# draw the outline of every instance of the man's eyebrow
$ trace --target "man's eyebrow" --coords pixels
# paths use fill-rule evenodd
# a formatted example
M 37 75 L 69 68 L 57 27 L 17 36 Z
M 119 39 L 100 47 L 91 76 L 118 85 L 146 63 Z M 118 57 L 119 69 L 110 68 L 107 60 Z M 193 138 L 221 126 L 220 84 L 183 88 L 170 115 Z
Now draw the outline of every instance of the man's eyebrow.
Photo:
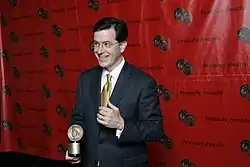
M 98 41 L 94 40 L 94 42 L 112 42 L 110 41 Z

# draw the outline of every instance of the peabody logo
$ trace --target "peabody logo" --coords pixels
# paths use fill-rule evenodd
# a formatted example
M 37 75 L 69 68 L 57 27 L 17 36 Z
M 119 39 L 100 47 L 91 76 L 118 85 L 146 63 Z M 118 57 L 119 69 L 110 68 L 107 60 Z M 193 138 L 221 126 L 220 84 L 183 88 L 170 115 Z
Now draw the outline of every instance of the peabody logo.
M 247 84 L 243 85 L 240 87 L 240 96 L 248 100 L 249 102 L 250 100 L 250 86 Z
M 169 48 L 169 41 L 164 39 L 165 38 L 159 35 L 156 35 L 153 41 L 155 46 L 159 49 L 163 51 L 167 51 Z
M 250 29 L 245 27 L 241 28 L 240 28 L 237 33 L 237 39 L 248 44 L 250 44 Z
M 107 0 L 107 4 L 112 3 L 122 3 L 124 1 L 130 1 L 128 0 Z
M 189 126 L 193 126 L 195 123 L 196 119 L 190 114 L 187 113 L 189 112 L 185 110 L 181 110 L 179 113 L 179 120 L 183 122 L 185 125 Z
M 21 71 L 16 67 L 12 67 L 12 73 L 14 77 L 19 78 L 20 78 L 21 74 Z
M 91 41 L 89 44 L 89 48 L 90 52 L 93 52 L 94 50 L 94 41 Z
M 21 150 L 24 149 L 24 145 L 23 141 L 19 136 L 17 139 L 17 145 Z
M 192 65 L 187 62 L 187 61 L 183 59 L 179 59 L 181 60 L 178 60 L 176 64 L 176 68 L 181 72 L 182 72 L 186 75 L 191 75 L 193 71 L 193 69 Z
M 23 112 L 23 110 L 19 103 L 16 102 L 15 109 L 16 112 L 21 115 Z
M 174 12 L 174 17 L 175 19 L 180 21 L 180 22 L 184 24 L 188 24 L 192 22 L 192 14 L 186 11 L 185 9 L 181 8 L 177 8 Z
M 17 42 L 19 41 L 19 39 L 18 35 L 14 32 L 10 32 L 9 36 L 12 41 Z
M 14 128 L 13 127 L 12 123 L 8 120 L 4 120 L 2 123 L 2 126 L 10 131 Z
M 42 91 L 44 96 L 47 98 L 51 97 L 51 93 L 52 94 L 50 89 L 46 87 L 47 86 L 43 84 L 42 87 Z
M 43 8 L 39 8 L 38 11 L 38 15 L 44 19 L 47 19 L 48 17 L 48 11 Z
M 0 24 L 4 27 L 8 26 L 7 25 L 7 21 L 5 17 L 3 16 L 5 15 L 1 15 L 0 20 Z
M 240 144 L 241 150 L 243 152 L 248 153 L 246 154 L 250 155 L 250 140 L 242 140 Z
M 9 56 L 6 50 L 4 50 L 1 52 L 1 56 L 7 61 L 9 61 Z
M 62 29 L 57 26 L 58 25 L 53 25 L 52 28 L 53 31 L 52 32 L 55 36 L 60 37 L 61 37 L 63 33 Z
M 58 152 L 62 154 L 63 155 L 65 155 L 65 153 L 67 150 L 67 148 L 62 144 L 58 144 L 57 148 Z
M 62 67 L 58 64 L 56 65 L 55 66 L 55 70 L 56 74 L 60 76 L 62 79 L 64 77 L 64 73 Z
M 49 56 L 49 50 L 43 46 L 40 48 L 40 52 L 43 57 L 48 58 Z
M 58 114 L 64 117 L 68 116 L 67 115 L 67 109 L 63 107 L 59 104 L 59 105 L 56 106 L 56 110 Z
M 157 88 L 159 96 L 164 97 L 162 98 L 166 101 L 169 101 L 171 99 L 171 95 L 169 91 L 162 85 L 158 85 Z
M 9 87 L 7 86 L 9 85 L 4 85 L 2 89 L 3 93 L 8 96 L 11 96 L 11 91 Z
M 17 0 L 9 0 L 9 4 L 14 7 L 17 5 Z
M 164 134 L 164 136 L 160 139 L 160 143 L 167 149 L 172 149 L 173 147 L 173 143 L 172 139 Z
M 94 11 L 97 12 L 99 10 L 100 6 L 99 1 L 97 0 L 88 0 L 88 7 Z
M 181 167 L 196 167 L 196 165 L 191 162 L 191 161 L 187 159 L 183 159 L 180 164 Z
M 43 124 L 43 128 L 44 132 L 48 134 L 48 136 L 51 136 L 52 132 L 52 130 L 47 124 Z

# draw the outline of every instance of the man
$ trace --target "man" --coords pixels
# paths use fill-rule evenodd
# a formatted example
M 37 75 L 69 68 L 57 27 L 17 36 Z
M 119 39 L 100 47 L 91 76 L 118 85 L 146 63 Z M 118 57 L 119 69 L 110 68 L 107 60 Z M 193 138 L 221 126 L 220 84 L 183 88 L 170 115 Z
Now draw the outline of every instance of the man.
M 72 114 L 70 125 L 77 124 L 83 127 L 85 134 L 82 144 L 82 158 L 73 158 L 68 156 L 68 152 L 66 152 L 65 158 L 72 163 L 77 163 L 82 162 L 84 167 L 147 167 L 147 163 L 146 142 L 152 142 L 159 141 L 163 135 L 162 120 L 156 82 L 152 77 L 128 63 L 122 55 L 126 48 L 127 44 L 126 40 L 128 35 L 128 28 L 124 21 L 114 18 L 108 17 L 102 19 L 96 23 L 93 29 L 94 39 L 93 43 L 94 49 L 94 53 L 98 61 L 99 65 L 81 74 L 79 78 L 76 99 L 76 107 Z M 107 86 L 112 91 L 108 92 L 110 97 L 105 105 L 104 91 L 107 95 Z

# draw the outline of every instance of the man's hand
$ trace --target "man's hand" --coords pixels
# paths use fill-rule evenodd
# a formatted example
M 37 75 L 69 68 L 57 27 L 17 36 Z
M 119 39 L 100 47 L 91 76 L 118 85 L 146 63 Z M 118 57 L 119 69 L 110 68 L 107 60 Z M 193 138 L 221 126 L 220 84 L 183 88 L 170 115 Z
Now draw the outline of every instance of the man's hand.
M 97 121 L 101 124 L 109 128 L 113 128 L 121 130 L 124 126 L 124 119 L 121 117 L 119 109 L 115 106 L 109 102 L 107 107 L 100 106 L 99 109 L 99 111 L 97 115 Z
M 81 158 L 79 157 L 69 157 L 68 154 L 68 150 L 67 150 L 65 155 L 65 159 L 71 163 L 72 164 L 76 164 L 81 162 Z

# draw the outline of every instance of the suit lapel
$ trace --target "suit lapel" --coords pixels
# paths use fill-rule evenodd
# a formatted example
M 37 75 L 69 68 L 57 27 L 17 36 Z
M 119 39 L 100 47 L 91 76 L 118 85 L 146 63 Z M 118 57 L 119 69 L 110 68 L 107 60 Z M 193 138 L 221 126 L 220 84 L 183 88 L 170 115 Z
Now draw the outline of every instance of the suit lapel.
M 114 105 L 117 106 L 120 101 L 130 85 L 131 76 L 130 74 L 129 65 L 126 61 L 122 69 L 115 86 L 111 96 L 110 98 L 110 102 Z
M 93 106 L 96 107 L 96 111 L 98 111 L 98 108 L 100 104 L 101 92 L 101 81 L 102 69 L 101 67 L 97 67 L 97 69 L 95 75 L 93 75 L 90 89 L 91 94 L 90 97 L 92 98 Z
M 111 96 L 110 98 L 110 102 L 114 105 L 117 106 L 117 105 L 120 101 L 130 85 L 131 77 L 132 79 L 130 72 L 130 67 L 128 63 L 126 61 L 122 69 L 115 86 Z M 96 107 L 96 111 L 98 111 L 98 107 L 100 106 L 101 98 L 101 82 L 102 68 L 100 67 L 98 67 L 96 71 L 94 76 L 92 78 L 91 84 L 90 91 L 92 95 L 90 97 L 92 98 L 93 106 Z

